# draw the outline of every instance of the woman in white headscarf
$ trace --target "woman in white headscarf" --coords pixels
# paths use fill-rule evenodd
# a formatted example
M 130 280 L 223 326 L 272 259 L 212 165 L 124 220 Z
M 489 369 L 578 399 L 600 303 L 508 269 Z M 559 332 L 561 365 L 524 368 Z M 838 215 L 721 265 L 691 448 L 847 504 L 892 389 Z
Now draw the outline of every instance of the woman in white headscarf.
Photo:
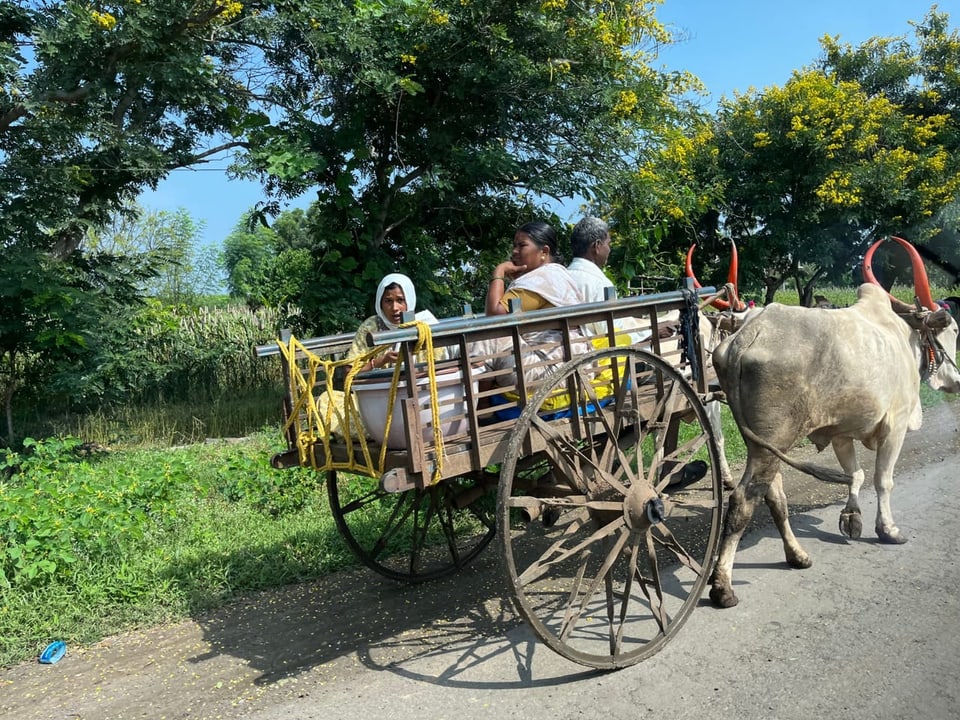
M 416 305 L 416 290 L 410 278 L 401 273 L 390 273 L 381 280 L 377 289 L 374 304 L 375 314 L 363 321 L 358 329 L 347 357 L 362 355 L 372 349 L 367 340 L 369 333 L 396 329 L 401 322 L 403 313 L 414 310 Z M 382 368 L 397 362 L 398 353 L 394 347 L 387 351 L 369 360 L 360 370 L 364 371 Z
M 390 273 L 380 281 L 375 298 L 375 315 L 368 317 L 359 327 L 347 357 L 355 357 L 363 354 L 373 348 L 367 343 L 367 338 L 370 333 L 396 329 L 403 321 L 403 313 L 408 312 L 415 312 L 417 298 L 414 284 L 408 276 L 400 273 Z M 368 361 L 360 370 L 362 372 L 392 366 L 397 362 L 399 351 L 395 347 L 386 350 Z M 416 319 L 428 322 L 437 322 L 431 311 L 425 310 L 415 314 Z
M 368 343 L 368 337 L 370 333 L 396 329 L 403 321 L 403 313 L 414 311 L 416 306 L 416 292 L 412 280 L 406 275 L 399 273 L 390 273 L 381 280 L 377 289 L 374 305 L 375 313 L 362 322 L 357 331 L 350 349 L 344 359 L 354 358 L 366 354 L 373 348 Z M 329 429 L 331 433 L 340 433 L 340 418 L 344 417 L 344 394 L 342 390 L 328 389 L 317 397 L 318 409 L 326 418 L 328 403 L 332 402 L 337 411 Z M 358 372 L 366 372 L 391 366 L 397 362 L 399 354 L 396 347 L 391 347 L 367 360 Z M 416 314 L 417 319 L 433 322 L 437 319 L 427 310 Z M 355 416 L 355 421 L 360 423 L 362 431 L 368 434 L 359 416 Z M 427 360 L 418 356 L 418 360 Z

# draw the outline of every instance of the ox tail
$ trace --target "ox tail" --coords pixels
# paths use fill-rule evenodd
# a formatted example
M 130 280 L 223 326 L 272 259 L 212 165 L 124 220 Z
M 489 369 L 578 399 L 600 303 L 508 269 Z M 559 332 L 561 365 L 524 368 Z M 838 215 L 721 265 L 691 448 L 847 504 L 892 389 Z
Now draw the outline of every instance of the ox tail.
M 767 449 L 788 465 L 799 471 L 812 476 L 821 481 L 846 485 L 850 485 L 853 477 L 842 471 L 812 463 L 796 460 L 791 458 L 783 452 L 755 434 L 749 428 L 740 427 L 741 432 L 745 438 Z

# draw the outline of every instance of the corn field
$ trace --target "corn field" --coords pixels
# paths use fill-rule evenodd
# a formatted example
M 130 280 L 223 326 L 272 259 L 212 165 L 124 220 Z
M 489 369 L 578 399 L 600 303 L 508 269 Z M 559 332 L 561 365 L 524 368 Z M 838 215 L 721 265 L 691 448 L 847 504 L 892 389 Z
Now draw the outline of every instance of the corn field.
M 96 361 L 81 370 L 66 366 L 57 373 L 44 373 L 43 359 L 26 363 L 28 384 L 14 408 L 20 437 L 72 436 L 104 444 L 181 444 L 216 437 L 240 436 L 280 420 L 279 401 L 282 394 L 282 375 L 279 361 L 254 358 L 253 346 L 274 341 L 285 326 L 298 331 L 301 321 L 298 308 L 263 308 L 254 310 L 238 305 L 210 308 L 172 307 L 150 302 L 122 326 L 123 334 L 106 340 L 97 349 Z

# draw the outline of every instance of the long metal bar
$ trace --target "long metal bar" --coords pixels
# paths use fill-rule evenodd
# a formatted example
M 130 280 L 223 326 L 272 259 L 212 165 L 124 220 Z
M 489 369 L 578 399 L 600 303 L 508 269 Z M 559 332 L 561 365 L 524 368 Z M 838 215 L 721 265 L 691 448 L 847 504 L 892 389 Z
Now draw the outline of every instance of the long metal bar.
M 356 333 L 345 333 L 337 335 L 306 339 L 300 341 L 305 348 L 313 352 L 328 350 L 330 348 L 340 346 L 347 346 L 343 349 L 348 349 L 352 343 Z M 280 349 L 277 343 L 269 344 L 259 345 L 254 347 L 254 356 L 258 358 L 280 355 Z
M 586 322 L 591 315 L 605 315 L 623 316 L 638 308 L 674 303 L 682 308 L 688 295 L 682 290 L 642 296 L 634 296 L 573 306 L 566 306 L 494 316 L 477 316 L 443 319 L 431 325 L 431 334 L 435 339 L 468 331 L 481 331 L 485 329 L 501 329 L 538 322 L 546 322 L 567 319 L 579 319 Z M 381 345 L 414 341 L 418 336 L 416 326 L 368 334 L 370 345 Z M 715 288 L 707 287 L 691 291 L 698 295 L 715 295 Z
M 683 303 L 683 291 L 678 290 L 662 293 L 627 297 L 575 306 L 569 306 L 496 316 L 475 315 L 466 311 L 462 317 L 441 319 L 431 326 L 433 336 L 438 338 L 467 331 L 509 327 L 537 321 L 547 321 L 568 317 L 603 316 L 625 314 L 637 308 L 672 302 Z M 352 343 L 356 333 L 345 333 L 336 335 L 299 340 L 306 349 L 323 354 L 341 346 L 346 350 Z M 371 345 L 391 344 L 418 339 L 415 327 L 370 334 Z M 254 356 L 260 358 L 280 355 L 280 347 L 275 343 L 254 346 Z M 714 287 L 704 287 L 694 291 L 699 295 L 712 295 L 716 292 Z

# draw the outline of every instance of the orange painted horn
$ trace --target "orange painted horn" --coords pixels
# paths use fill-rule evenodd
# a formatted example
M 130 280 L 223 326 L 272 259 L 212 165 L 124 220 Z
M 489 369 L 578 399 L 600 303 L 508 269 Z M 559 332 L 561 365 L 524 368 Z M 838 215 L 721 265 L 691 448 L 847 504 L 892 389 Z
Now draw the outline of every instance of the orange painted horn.
M 695 288 L 700 289 L 702 286 L 696 278 L 693 272 L 692 265 L 692 257 L 696 244 L 692 244 L 688 250 L 686 258 L 686 276 L 692 280 Z
M 732 251 L 731 263 L 728 273 L 728 282 L 732 284 L 735 290 L 737 287 L 738 263 L 738 252 L 735 244 L 731 239 Z M 686 258 L 686 276 L 692 280 L 695 288 L 700 289 L 702 286 L 695 276 L 692 267 L 692 257 L 696 244 L 692 244 L 689 249 Z M 729 302 L 718 298 L 711 301 L 710 304 L 721 310 L 727 309 L 731 306 Z M 738 307 L 734 309 L 740 310 L 743 307 Z M 738 306 L 743 304 L 738 302 Z
M 900 244 L 907 252 L 910 258 L 913 272 L 914 288 L 916 296 L 920 301 L 921 305 L 931 311 L 935 311 L 938 306 L 933 300 L 925 267 L 922 259 L 914 246 L 904 239 L 894 236 L 889 236 Z M 887 238 L 881 238 L 868 249 L 863 262 L 863 276 L 866 281 L 880 286 L 872 271 L 872 258 L 875 250 Z

